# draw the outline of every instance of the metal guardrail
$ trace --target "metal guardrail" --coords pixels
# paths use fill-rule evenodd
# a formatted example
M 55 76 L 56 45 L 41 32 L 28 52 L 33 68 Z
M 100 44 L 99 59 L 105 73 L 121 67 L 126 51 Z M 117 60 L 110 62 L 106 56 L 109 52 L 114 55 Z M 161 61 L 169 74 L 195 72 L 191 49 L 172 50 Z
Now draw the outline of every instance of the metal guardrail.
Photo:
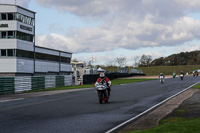
M 0 77 L 0 94 L 21 93 L 19 92 L 21 92 L 33 90 L 44 89 L 59 87 L 65 86 L 69 86 L 73 85 L 72 79 L 72 75 L 68 75 L 60 76 L 54 75 L 56 76 L 35 76 L 17 77 Z

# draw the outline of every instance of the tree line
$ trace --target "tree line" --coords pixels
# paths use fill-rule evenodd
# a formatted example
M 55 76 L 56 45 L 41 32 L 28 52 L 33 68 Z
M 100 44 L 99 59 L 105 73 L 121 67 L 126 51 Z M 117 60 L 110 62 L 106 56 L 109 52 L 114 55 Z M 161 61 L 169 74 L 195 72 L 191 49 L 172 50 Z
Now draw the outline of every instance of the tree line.
M 152 60 L 152 56 L 143 54 L 140 58 L 139 56 L 134 57 L 133 66 L 136 67 L 142 67 L 159 66 L 170 66 L 187 65 L 199 65 L 200 63 L 200 50 L 195 50 L 197 51 L 186 52 L 182 52 L 177 54 L 173 54 L 167 57 L 162 57 Z M 115 60 L 115 61 L 119 67 L 125 67 L 126 63 L 126 58 L 124 57 L 117 57 Z M 113 66 L 115 65 L 114 62 L 109 62 L 108 61 L 107 66 Z
M 153 60 L 151 55 L 147 55 L 143 54 L 141 57 L 139 56 L 134 57 L 133 63 L 132 66 L 135 67 L 142 67 L 159 66 L 170 66 L 187 65 L 199 65 L 200 63 L 200 50 L 196 50 L 198 51 L 184 52 L 183 52 L 176 54 L 171 55 L 167 57 L 161 57 Z M 110 60 L 105 63 L 105 66 L 117 66 L 122 68 L 127 66 L 127 61 L 126 57 L 116 57 L 114 60 L 110 61 Z M 87 66 L 93 66 L 93 58 L 88 62 Z
M 163 57 L 161 57 L 152 61 L 150 65 L 151 66 L 171 66 L 186 65 L 199 65 L 200 63 L 200 52 L 198 49 L 197 51 L 185 52 L 183 52 L 176 54 L 171 55 L 165 58 Z

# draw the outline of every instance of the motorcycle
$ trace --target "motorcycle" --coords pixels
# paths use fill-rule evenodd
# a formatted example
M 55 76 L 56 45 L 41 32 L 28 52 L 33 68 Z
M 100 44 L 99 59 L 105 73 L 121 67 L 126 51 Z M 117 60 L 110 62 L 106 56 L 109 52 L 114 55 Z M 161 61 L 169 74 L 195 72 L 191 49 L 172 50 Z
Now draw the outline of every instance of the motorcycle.
M 193 73 L 193 77 L 195 77 L 195 75 L 197 74 Z
M 109 98 L 108 95 L 107 87 L 108 87 L 106 82 L 105 81 L 101 81 L 101 82 L 97 84 L 95 88 L 96 88 L 96 90 L 98 93 L 99 103 L 102 104 L 103 102 L 107 103 Z
M 176 76 L 176 73 L 173 73 L 173 78 L 177 77 Z
M 160 82 L 163 83 L 164 83 L 164 76 L 160 76 Z
M 183 80 L 184 75 L 182 74 L 180 74 L 181 81 L 182 80 Z

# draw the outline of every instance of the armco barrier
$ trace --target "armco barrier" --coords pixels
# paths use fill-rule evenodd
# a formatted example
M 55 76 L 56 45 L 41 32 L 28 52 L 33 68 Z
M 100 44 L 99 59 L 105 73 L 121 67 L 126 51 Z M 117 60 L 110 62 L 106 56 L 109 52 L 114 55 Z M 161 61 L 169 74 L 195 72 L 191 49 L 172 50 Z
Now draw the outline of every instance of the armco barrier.
M 72 75 L 59 76 L 55 75 L 53 76 L 34 76 L 16 77 L 0 77 L 0 94 L 17 93 L 23 92 L 26 91 L 42 89 L 52 88 L 66 86 L 70 86 L 73 84 L 72 79 Z
M 35 76 L 33 77 L 32 78 L 32 90 L 45 89 L 45 77 Z
M 72 76 L 73 75 L 65 75 L 64 78 L 64 86 L 72 86 L 73 85 Z
M 109 73 L 105 75 L 111 80 L 118 78 L 126 77 L 139 76 L 145 76 L 145 74 L 133 73 L 128 74 L 130 73 Z M 91 84 L 95 83 L 98 78 L 99 78 L 99 74 L 86 74 L 88 75 L 83 75 L 83 84 Z
M 56 76 L 56 87 L 60 87 L 64 86 L 64 76 Z
M 32 90 L 32 83 L 31 85 L 32 80 L 31 77 L 17 77 L 13 78 L 15 79 L 15 84 L 14 82 L 15 86 L 14 89 L 15 87 L 15 93 L 19 93 L 20 92 Z
M 14 93 L 14 78 L 12 77 L 0 77 L 0 94 L 5 94 Z
M 55 88 L 56 86 L 56 81 L 55 83 L 56 79 L 55 81 L 56 77 L 54 76 L 45 76 L 45 88 Z

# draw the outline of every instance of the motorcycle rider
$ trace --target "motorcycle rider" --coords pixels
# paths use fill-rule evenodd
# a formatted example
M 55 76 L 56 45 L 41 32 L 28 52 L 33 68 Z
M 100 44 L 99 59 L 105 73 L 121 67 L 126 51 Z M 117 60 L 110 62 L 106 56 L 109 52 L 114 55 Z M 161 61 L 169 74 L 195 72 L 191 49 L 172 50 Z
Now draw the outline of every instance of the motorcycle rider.
M 184 72 L 182 71 L 181 70 L 180 75 L 183 74 L 184 77 Z
M 176 76 L 176 72 L 174 71 L 172 75 L 173 75 L 173 78 L 177 77 Z
M 199 71 L 195 70 L 195 75 L 198 76 L 198 72 Z
M 193 73 L 192 73 L 195 78 L 195 76 L 196 74 L 194 70 Z
M 104 80 L 107 84 L 108 88 L 107 86 L 108 96 L 109 98 L 110 94 L 111 88 L 110 88 L 112 84 L 110 80 L 108 80 L 110 79 L 105 76 L 105 73 L 100 73 L 100 76 L 97 80 L 95 84 L 95 86 L 99 83 Z
M 162 83 L 163 82 L 165 77 L 163 73 L 160 73 L 159 78 L 161 82 L 161 75 L 162 77 L 163 75 L 163 79 Z
M 181 70 L 180 75 L 181 80 L 183 80 L 184 76 L 184 72 L 182 71 Z
M 163 79 L 165 77 L 163 73 L 160 73 L 159 77 L 160 79 L 160 76 L 163 76 Z

